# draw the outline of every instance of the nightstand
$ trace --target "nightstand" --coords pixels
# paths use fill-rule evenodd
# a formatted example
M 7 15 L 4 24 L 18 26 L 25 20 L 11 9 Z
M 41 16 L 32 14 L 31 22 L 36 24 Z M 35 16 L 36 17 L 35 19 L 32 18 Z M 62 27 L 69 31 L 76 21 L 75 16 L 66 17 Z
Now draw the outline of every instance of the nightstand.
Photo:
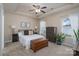
M 20 40 L 19 39 L 18 34 L 12 34 L 12 42 L 16 42 Z

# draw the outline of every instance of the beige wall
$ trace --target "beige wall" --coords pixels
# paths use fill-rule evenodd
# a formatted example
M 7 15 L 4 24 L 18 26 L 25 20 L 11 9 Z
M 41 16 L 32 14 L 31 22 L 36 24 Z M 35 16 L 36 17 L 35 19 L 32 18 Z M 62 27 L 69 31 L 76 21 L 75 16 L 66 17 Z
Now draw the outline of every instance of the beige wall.
M 41 20 L 45 20 L 46 22 L 46 26 L 54 26 L 58 28 L 58 32 L 61 32 L 62 30 L 62 22 L 64 18 L 71 16 L 75 14 L 79 13 L 79 7 L 75 8 L 69 10 L 66 10 L 56 13 L 49 15 L 43 18 L 41 18 Z
M 69 17 L 72 23 L 72 28 L 73 28 L 71 32 L 72 34 L 70 35 L 74 35 L 73 30 L 73 29 L 77 29 L 78 27 L 79 22 L 78 24 L 79 19 L 79 15 L 78 17 L 79 13 L 79 7 L 75 8 L 69 10 L 66 10 L 52 14 L 45 17 L 40 20 L 45 20 L 46 22 L 46 26 L 49 27 L 47 26 L 52 26 L 57 27 L 58 33 L 62 32 L 62 27 L 63 29 L 62 25 L 64 18 L 65 18 Z M 75 37 L 71 36 L 73 37 L 66 37 L 63 44 L 71 47 L 74 47 L 76 43 Z
M 11 40 L 12 33 L 11 28 L 12 25 L 16 26 L 16 31 L 19 29 L 21 29 L 20 24 L 20 23 L 24 21 L 25 22 L 31 23 L 30 24 L 30 29 L 35 29 L 33 28 L 37 25 L 39 28 L 39 23 L 38 25 L 39 21 L 40 20 L 29 17 L 20 15 L 11 14 L 9 13 L 5 13 L 5 26 L 4 24 L 5 28 L 4 34 L 5 32 L 4 36 L 5 42 L 10 42 Z
M 5 16 L 5 42 L 7 42 L 11 40 L 11 28 L 10 27 L 11 25 L 15 25 L 16 26 L 16 30 L 20 29 L 20 22 L 22 21 L 26 21 L 30 23 L 31 25 L 30 29 L 31 27 L 33 29 L 35 25 L 38 25 L 39 27 L 39 20 L 37 19 L 35 19 L 25 16 L 18 15 L 6 13 Z M 54 26 L 58 28 L 58 32 L 61 32 L 62 28 L 62 22 L 63 18 L 68 17 L 74 14 L 79 12 L 79 7 L 77 8 L 76 8 L 68 10 L 61 11 L 47 16 L 43 18 L 41 18 L 41 20 L 45 20 L 46 22 L 46 26 Z

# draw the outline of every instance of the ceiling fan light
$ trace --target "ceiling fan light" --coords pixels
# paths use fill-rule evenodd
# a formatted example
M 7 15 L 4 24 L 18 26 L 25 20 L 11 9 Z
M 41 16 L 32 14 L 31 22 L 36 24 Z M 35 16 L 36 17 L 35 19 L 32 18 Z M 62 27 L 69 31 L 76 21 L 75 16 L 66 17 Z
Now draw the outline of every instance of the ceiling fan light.
M 37 9 L 34 11 L 39 12 L 40 12 L 40 9 Z

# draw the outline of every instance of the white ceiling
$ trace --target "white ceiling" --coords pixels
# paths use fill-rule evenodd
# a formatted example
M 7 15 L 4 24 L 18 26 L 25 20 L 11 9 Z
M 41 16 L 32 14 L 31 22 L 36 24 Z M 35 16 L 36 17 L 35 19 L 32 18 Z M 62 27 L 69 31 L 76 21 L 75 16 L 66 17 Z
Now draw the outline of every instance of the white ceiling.
M 4 3 L 4 8 L 5 12 L 13 13 L 16 14 L 27 15 L 32 17 L 36 17 L 36 18 L 49 13 L 52 11 L 58 10 L 57 11 L 59 10 L 57 9 L 61 9 L 62 11 L 62 7 L 66 8 L 65 7 L 67 8 L 67 6 L 70 6 L 69 9 L 72 5 L 72 7 L 75 6 L 79 5 L 79 4 L 72 4 L 68 3 L 70 4 L 66 3 L 35 3 L 37 4 L 33 3 L 6 3 L 5 5 Z M 48 8 L 44 9 L 43 9 L 46 13 L 45 14 L 40 12 L 41 13 L 35 14 L 35 12 L 30 12 L 29 10 L 33 9 L 33 5 L 32 7 L 33 4 L 38 5 L 42 6 L 40 7 L 46 6 Z M 52 10 L 52 8 L 53 8 L 53 9 Z

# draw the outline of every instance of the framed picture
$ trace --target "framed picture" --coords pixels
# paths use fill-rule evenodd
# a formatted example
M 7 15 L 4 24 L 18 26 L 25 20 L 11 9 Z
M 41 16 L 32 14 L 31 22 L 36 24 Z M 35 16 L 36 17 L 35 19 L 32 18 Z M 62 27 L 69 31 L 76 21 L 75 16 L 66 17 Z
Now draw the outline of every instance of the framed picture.
M 20 28 L 29 28 L 30 27 L 30 23 L 26 22 L 21 22 L 20 26 L 22 27 Z

